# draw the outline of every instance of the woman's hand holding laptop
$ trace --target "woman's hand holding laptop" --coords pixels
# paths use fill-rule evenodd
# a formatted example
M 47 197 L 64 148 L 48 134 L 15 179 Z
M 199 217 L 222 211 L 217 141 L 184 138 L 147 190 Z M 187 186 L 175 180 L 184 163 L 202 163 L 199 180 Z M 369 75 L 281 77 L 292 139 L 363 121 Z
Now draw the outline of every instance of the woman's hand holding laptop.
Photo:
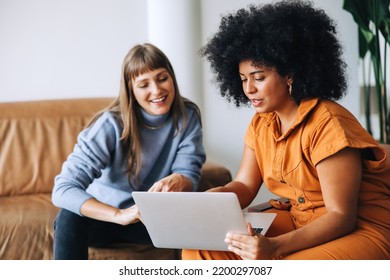
M 261 234 L 256 234 L 255 230 L 252 227 L 248 222 L 247 227 L 249 235 L 239 234 L 229 232 L 226 236 L 225 241 L 228 245 L 228 250 L 240 256 L 242 259 L 247 260 L 264 258 L 264 256 L 268 256 L 271 258 L 275 248 L 271 247 L 271 242 Z M 255 248 L 261 248 L 261 256 L 258 250 Z

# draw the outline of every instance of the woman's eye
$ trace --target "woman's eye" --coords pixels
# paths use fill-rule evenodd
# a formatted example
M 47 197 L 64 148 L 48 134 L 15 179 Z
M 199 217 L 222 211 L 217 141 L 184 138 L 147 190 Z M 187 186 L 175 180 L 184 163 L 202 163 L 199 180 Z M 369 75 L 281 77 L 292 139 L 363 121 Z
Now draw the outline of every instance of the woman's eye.
M 258 81 L 262 81 L 266 78 L 264 77 L 256 77 L 255 80 Z
M 159 80 L 160 83 L 164 82 L 168 80 L 168 77 L 161 77 Z
M 139 84 L 138 87 L 141 88 L 145 88 L 149 85 L 145 84 Z

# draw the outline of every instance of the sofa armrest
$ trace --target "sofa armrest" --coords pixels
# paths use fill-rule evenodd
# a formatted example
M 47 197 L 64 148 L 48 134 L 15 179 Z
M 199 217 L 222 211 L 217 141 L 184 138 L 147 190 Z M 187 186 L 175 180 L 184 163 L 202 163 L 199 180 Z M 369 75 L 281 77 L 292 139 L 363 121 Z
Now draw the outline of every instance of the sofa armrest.
M 223 186 L 228 183 L 232 180 L 231 172 L 225 167 L 217 163 L 207 160 L 204 164 L 202 168 L 202 173 L 199 185 L 199 187 L 198 191 L 202 192 L 215 187 L 219 186 Z

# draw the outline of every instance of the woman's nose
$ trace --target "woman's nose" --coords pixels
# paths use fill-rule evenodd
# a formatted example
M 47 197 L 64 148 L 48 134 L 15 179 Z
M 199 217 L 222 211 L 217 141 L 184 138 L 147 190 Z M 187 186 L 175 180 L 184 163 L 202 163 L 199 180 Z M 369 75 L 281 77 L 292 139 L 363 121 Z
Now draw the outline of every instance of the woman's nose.
M 151 89 L 152 93 L 157 94 L 158 94 L 161 88 L 159 84 L 157 82 L 153 82 L 151 85 Z
M 253 81 L 249 80 L 245 83 L 244 88 L 244 92 L 247 94 L 251 94 L 256 92 L 257 90 L 255 86 L 254 85 Z

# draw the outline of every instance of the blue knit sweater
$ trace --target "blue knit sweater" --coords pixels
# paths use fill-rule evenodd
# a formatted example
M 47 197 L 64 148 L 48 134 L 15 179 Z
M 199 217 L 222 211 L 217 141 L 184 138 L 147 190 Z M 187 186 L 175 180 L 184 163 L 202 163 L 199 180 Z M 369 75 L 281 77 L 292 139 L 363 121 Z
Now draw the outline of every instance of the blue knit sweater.
M 187 107 L 187 125 L 177 133 L 170 114 L 154 116 L 142 111 L 144 123 L 150 126 L 157 127 L 165 123 L 161 128 L 151 129 L 146 126 L 140 126 L 139 131 L 141 136 L 142 154 L 142 165 L 138 182 L 129 182 L 126 172 L 126 159 L 119 139 L 123 129 L 121 125 L 111 112 L 106 112 L 90 127 L 85 129 L 79 134 L 77 143 L 73 151 L 64 163 L 60 174 L 56 176 L 52 197 L 53 204 L 58 207 L 66 209 L 80 215 L 80 206 L 90 198 L 95 198 L 99 201 L 118 208 L 127 208 L 134 204 L 132 196 L 132 191 L 146 191 L 157 181 L 173 173 L 179 173 L 191 180 L 193 192 L 197 190 L 201 172 L 201 168 L 206 158 L 202 140 L 202 130 L 199 117 L 192 108 Z M 180 129 L 183 123 L 180 118 L 179 123 Z

